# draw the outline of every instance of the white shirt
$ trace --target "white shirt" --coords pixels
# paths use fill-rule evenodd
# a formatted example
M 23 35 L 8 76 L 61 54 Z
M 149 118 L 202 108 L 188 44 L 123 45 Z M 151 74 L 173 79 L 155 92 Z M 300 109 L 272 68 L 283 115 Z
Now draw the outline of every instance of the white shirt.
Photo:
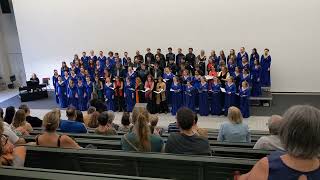
M 19 139 L 19 138 L 14 131 L 13 132 L 9 124 L 5 122 L 3 122 L 4 126 L 4 130 L 3 134 L 7 135 L 9 140 L 12 144 L 15 144 Z
M 270 150 L 284 150 L 284 149 L 280 140 L 279 136 L 273 135 L 269 135 L 271 136 L 263 136 L 260 138 L 258 140 L 254 146 L 253 149 L 257 149 Z

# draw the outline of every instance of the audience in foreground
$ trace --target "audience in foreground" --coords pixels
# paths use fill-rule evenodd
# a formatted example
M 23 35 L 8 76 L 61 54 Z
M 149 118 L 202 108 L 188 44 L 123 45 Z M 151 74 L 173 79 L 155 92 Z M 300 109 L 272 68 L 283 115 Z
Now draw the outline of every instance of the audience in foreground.
M 97 128 L 99 125 L 98 118 L 100 114 L 100 113 L 96 111 L 92 113 L 91 113 L 89 117 L 89 121 L 87 127 L 90 128 Z
M 162 139 L 160 136 L 154 135 L 150 132 L 149 121 L 149 113 L 146 108 L 142 107 L 135 107 L 133 110 L 132 117 L 132 121 L 134 125 L 132 131 L 124 135 L 121 140 L 122 148 L 123 150 L 128 151 L 150 152 L 161 152 L 163 148 L 163 144 L 164 144 Z
M 110 117 L 109 119 L 109 115 L 108 112 L 103 112 L 99 115 L 98 120 L 98 124 L 99 124 L 97 128 L 96 127 L 95 132 L 96 134 L 107 135 L 117 135 L 117 134 L 116 130 L 112 127 L 112 122 Z
M 204 128 L 199 128 L 197 124 L 198 120 L 198 117 L 196 113 L 195 114 L 195 122 L 193 127 L 192 128 L 194 133 L 196 133 L 196 134 L 205 138 L 208 138 L 208 130 Z
M 319 134 L 320 130 L 320 110 L 308 105 L 298 105 L 290 108 L 284 113 L 279 135 L 282 143 L 286 152 L 277 151 L 264 158 L 257 162 L 250 172 L 240 177 L 240 179 L 255 180 L 277 180 L 281 179 L 292 180 L 313 180 L 320 179 L 320 163 L 319 159 L 320 145 L 320 138 Z
M 253 149 L 272 150 L 284 150 L 279 137 L 279 130 L 281 126 L 282 118 L 282 117 L 278 115 L 274 115 L 269 118 L 268 123 L 267 123 L 270 135 L 268 136 L 264 136 L 260 137 L 254 146 Z
M 176 117 L 177 121 L 177 125 L 180 129 L 180 132 L 173 133 L 172 132 L 168 138 L 167 143 L 165 147 L 165 152 L 169 153 L 180 154 L 186 154 L 207 155 L 211 155 L 211 151 L 209 145 L 208 139 L 200 136 L 195 133 L 194 132 L 192 128 L 194 126 L 195 122 L 195 113 L 189 109 L 184 107 L 183 107 L 178 110 Z
M 18 136 L 29 135 L 29 133 L 33 131 L 33 129 L 31 125 L 26 121 L 26 115 L 24 110 L 20 109 L 18 110 L 17 110 L 14 116 L 11 126 L 11 128 Z
M 87 113 L 83 115 L 83 120 L 86 126 L 88 127 L 90 120 L 91 115 L 95 112 L 96 112 L 96 108 L 92 106 L 90 106 L 87 111 Z
M 237 107 L 231 106 L 228 110 L 228 116 L 229 122 L 227 122 L 221 125 L 218 136 L 217 140 L 219 141 L 234 142 L 239 142 L 246 143 L 251 142 L 251 137 L 248 125 L 242 122 L 243 120 L 241 112 Z
M 12 130 L 10 125 L 8 123 L 4 122 L 2 118 L 1 113 L 0 114 L 0 124 L 2 121 L 3 125 L 3 134 L 7 136 L 10 142 L 15 145 L 21 144 L 25 144 L 26 143 L 24 139 L 25 138 L 22 138 L 16 135 L 16 133 Z M 2 109 L 0 107 L 0 112 L 1 112 Z
M 73 107 L 68 107 L 66 111 L 66 113 L 68 120 L 61 120 L 60 124 L 60 128 L 61 132 L 78 133 L 87 133 L 87 130 L 84 124 L 76 121 L 77 114 L 76 113 L 76 109 Z
M 150 115 L 150 130 L 152 134 L 159 135 L 161 136 L 163 132 L 163 129 L 157 126 L 159 120 L 158 116 L 154 115 Z
M 121 120 L 121 124 L 118 130 L 124 132 L 129 132 L 131 130 L 132 126 L 130 122 L 130 113 L 128 112 L 123 112 L 123 114 Z
M 36 145 L 50 147 L 72 148 L 80 148 L 80 147 L 73 139 L 66 135 L 58 135 L 56 131 L 59 126 L 60 116 L 61 118 L 60 110 L 56 109 L 56 110 L 51 111 L 46 114 L 45 115 L 43 119 L 43 124 L 44 130 L 45 130 L 43 134 L 36 136 L 35 141 L 36 141 Z
M 26 117 L 26 121 L 33 127 L 41 127 L 42 125 L 42 120 L 41 120 L 37 117 L 31 116 L 30 113 L 30 108 L 25 104 L 23 104 L 19 106 L 19 109 L 21 109 L 25 111 Z

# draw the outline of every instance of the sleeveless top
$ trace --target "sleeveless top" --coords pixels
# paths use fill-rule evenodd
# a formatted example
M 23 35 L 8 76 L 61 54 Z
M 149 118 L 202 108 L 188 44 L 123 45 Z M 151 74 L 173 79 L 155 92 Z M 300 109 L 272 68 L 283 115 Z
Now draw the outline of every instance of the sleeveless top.
M 61 143 L 60 140 L 62 135 L 59 135 L 57 143 L 57 147 L 60 147 Z M 36 141 L 36 145 L 39 145 L 39 143 L 38 139 L 40 135 L 38 135 L 38 137 L 37 135 L 35 139 Z
M 272 153 L 266 158 L 268 158 L 269 166 L 269 173 L 268 180 L 277 180 L 281 179 L 292 180 L 298 180 L 299 177 L 303 175 L 305 175 L 306 176 L 308 180 L 316 180 L 320 179 L 320 167 L 317 169 L 312 171 L 306 172 L 301 172 L 297 170 L 295 170 L 289 167 L 281 160 L 280 156 L 284 155 L 285 153 L 280 151 L 276 151 Z

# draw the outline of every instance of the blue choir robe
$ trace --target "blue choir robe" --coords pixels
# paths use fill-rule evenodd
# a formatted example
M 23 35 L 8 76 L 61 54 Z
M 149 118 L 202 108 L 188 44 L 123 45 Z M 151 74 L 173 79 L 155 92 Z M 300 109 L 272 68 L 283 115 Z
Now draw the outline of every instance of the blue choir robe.
M 266 57 L 263 54 L 261 57 L 261 67 L 262 71 L 261 76 L 261 80 L 262 86 L 269 87 L 271 86 L 270 69 L 271 63 L 271 57 L 270 55 Z
M 199 112 L 200 116 L 208 116 L 209 112 L 208 94 L 208 83 L 202 84 L 200 82 L 200 86 L 198 90 L 199 92 Z
M 90 78 L 94 78 L 95 72 L 95 66 L 91 67 L 92 66 L 88 66 L 88 69 L 87 69 L 90 76 Z
M 86 81 L 86 75 L 81 73 L 77 74 L 78 79 L 81 79 L 83 83 L 84 82 Z
M 65 82 L 67 87 L 68 87 L 69 81 L 71 78 L 71 76 L 67 76 L 66 78 L 66 76 L 62 78 L 64 82 Z
M 106 105 L 108 110 L 114 111 L 114 88 L 112 83 L 108 84 L 106 82 L 104 89 L 105 97 Z
M 52 82 L 54 89 L 56 100 L 57 105 L 59 102 L 59 96 L 57 94 L 57 89 L 56 85 L 57 87 L 58 77 L 54 76 L 52 76 Z
M 82 56 L 81 59 L 83 63 L 85 69 L 89 68 L 88 67 L 89 57 L 87 56 Z
M 170 72 L 169 74 L 164 73 L 162 77 L 166 84 L 166 91 L 167 103 L 170 104 L 171 104 L 171 97 L 170 88 L 173 80 L 174 74 Z
M 86 82 L 85 86 L 86 88 L 87 100 L 88 102 L 91 98 L 91 96 L 93 92 L 93 83 L 91 80 L 90 82 Z
M 233 73 L 235 70 L 236 65 L 234 64 L 229 64 L 228 62 L 228 71 L 231 73 Z
M 241 70 L 246 69 L 250 70 L 250 67 L 248 63 L 244 64 L 242 62 L 239 66 Z
M 66 108 L 68 106 L 67 93 L 67 85 L 65 81 L 61 81 L 63 82 L 57 82 L 56 84 L 57 92 L 59 100 L 59 104 L 60 108 Z
M 100 55 L 97 59 L 100 63 L 100 65 L 102 68 L 103 70 L 106 64 L 106 57 L 104 56 L 101 57 Z
M 95 64 L 97 60 L 97 56 L 93 55 L 95 56 L 88 56 L 88 60 L 91 60 L 92 59 L 94 63 Z
M 97 66 L 96 68 L 98 72 L 98 76 L 100 77 L 104 77 L 104 68 L 101 66 Z
M 172 83 L 170 88 L 169 90 L 171 91 L 169 91 L 171 95 L 170 98 L 171 96 L 171 113 L 172 115 L 176 115 L 176 113 L 181 106 L 182 104 L 182 87 L 179 83 L 177 84 Z
M 246 51 L 244 54 L 241 54 L 240 51 L 237 55 L 237 64 L 239 67 L 242 63 L 242 59 L 245 57 L 248 61 L 249 59 L 249 57 Z
M 104 69 L 108 70 L 110 74 L 113 74 L 113 66 L 109 63 L 111 62 L 107 63 L 106 64 Z
M 114 57 L 108 57 L 107 60 L 108 61 L 112 68 L 110 69 L 113 69 L 114 65 L 115 67 L 116 62 Z
M 259 66 L 254 66 L 251 70 L 251 75 L 252 89 L 251 96 L 260 96 L 262 95 L 261 86 L 261 67 Z
M 184 94 L 185 98 L 185 102 L 184 106 L 189 108 L 190 109 L 195 112 L 195 96 L 194 96 L 196 89 L 192 86 L 188 87 L 187 85 L 185 88 Z
M 123 57 L 121 61 L 121 65 L 124 67 L 127 67 L 128 65 L 128 59 L 125 57 Z
M 254 66 L 254 60 L 257 59 L 260 63 L 260 57 L 258 53 L 256 54 L 251 54 L 250 56 L 250 60 L 249 65 L 250 63 L 250 68 L 251 70 Z
M 234 83 L 230 84 L 230 86 L 227 82 L 225 88 L 226 91 L 225 96 L 225 104 L 224 108 L 225 110 L 225 114 L 227 114 L 229 107 L 237 105 L 236 104 L 236 99 L 235 95 L 236 91 L 236 87 Z
M 71 67 L 69 71 L 69 72 L 74 71 L 76 75 L 77 74 L 80 72 L 80 68 L 78 67 Z
M 230 75 L 234 78 L 234 82 L 236 87 L 236 91 L 238 92 L 240 85 L 241 81 L 242 73 L 236 74 L 235 72 L 231 74 Z
M 251 78 L 250 74 L 247 74 L 247 76 L 243 75 L 245 74 L 241 74 L 240 78 L 241 76 L 241 78 L 239 86 L 240 88 L 242 86 L 242 82 L 246 81 L 250 84 L 248 85 L 251 86 Z
M 77 87 L 78 101 L 78 106 L 79 110 L 83 111 L 87 110 L 87 103 L 88 105 L 87 96 L 86 89 L 85 85 L 82 85 Z
M 247 88 L 246 89 L 240 88 L 239 94 L 240 98 L 240 108 L 242 115 L 244 118 L 248 118 L 250 116 L 249 105 L 250 90 L 251 89 Z
M 220 84 L 216 84 L 212 83 L 211 86 L 211 92 L 212 96 L 211 103 L 211 114 L 214 115 L 221 115 L 222 111 L 221 96 L 221 86 Z
M 78 106 L 78 100 L 77 95 L 78 97 L 77 93 L 78 91 L 76 86 L 71 87 L 69 86 L 67 91 L 68 99 L 68 103 L 69 107 L 71 105 L 75 107 L 76 109 L 80 108 Z
M 60 74 L 63 79 L 64 75 L 64 72 L 67 71 L 68 71 L 69 74 L 69 68 L 62 68 L 61 66 Z
M 133 109 L 135 105 L 135 88 L 134 83 L 133 85 L 130 81 L 130 84 L 125 83 L 124 90 L 125 101 L 126 107 L 126 111 L 128 112 L 132 112 Z
M 193 78 L 193 86 L 195 89 L 199 89 L 201 85 L 200 78 L 202 76 L 197 77 L 190 77 Z M 198 108 L 199 106 L 199 91 L 195 91 L 194 95 L 195 97 L 195 108 Z
M 129 71 L 126 76 L 127 78 L 128 76 L 130 80 L 130 84 L 134 85 L 135 87 L 135 83 L 136 77 L 137 76 L 135 72 L 132 72 L 130 75 Z
M 73 75 L 70 75 L 70 79 L 75 83 L 73 84 L 78 84 L 78 76 L 77 75 L 71 76 Z

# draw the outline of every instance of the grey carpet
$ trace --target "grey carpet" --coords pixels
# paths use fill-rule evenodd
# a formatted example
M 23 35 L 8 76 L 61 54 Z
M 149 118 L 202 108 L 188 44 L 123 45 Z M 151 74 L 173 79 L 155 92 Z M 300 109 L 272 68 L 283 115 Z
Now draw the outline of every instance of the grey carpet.
M 320 108 L 320 95 L 295 95 L 275 94 L 277 95 L 273 95 L 273 99 L 272 106 L 270 107 L 260 107 L 262 106 L 257 107 L 255 106 L 251 107 L 251 115 L 258 116 L 269 116 L 273 114 L 279 114 L 279 115 L 283 114 L 285 110 L 289 108 L 290 106 L 298 104 L 307 104 L 312 105 L 318 108 Z M 47 99 L 38 100 L 29 102 L 25 102 L 22 104 L 26 104 L 32 109 L 50 109 L 58 107 L 58 106 L 55 102 L 54 92 L 49 92 L 49 98 Z M 20 100 L 19 96 L 15 96 L 1 103 L 0 102 L 0 107 L 4 108 L 9 106 L 13 106 L 18 108 L 22 103 Z

